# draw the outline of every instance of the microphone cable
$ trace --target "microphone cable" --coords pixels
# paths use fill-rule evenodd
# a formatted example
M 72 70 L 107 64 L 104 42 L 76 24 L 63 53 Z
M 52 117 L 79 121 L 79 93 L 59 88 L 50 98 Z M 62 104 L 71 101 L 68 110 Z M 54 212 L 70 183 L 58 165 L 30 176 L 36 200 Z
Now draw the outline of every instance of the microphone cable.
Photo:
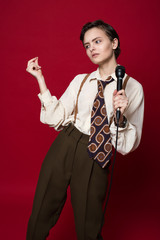
M 116 114 L 117 123 L 116 136 L 115 148 L 113 161 L 111 171 L 110 183 L 109 185 L 108 192 L 104 208 L 102 218 L 100 229 L 99 235 L 98 236 L 98 240 L 102 240 L 101 234 L 102 228 L 104 224 L 105 217 L 105 213 L 107 208 L 107 205 L 108 203 L 111 190 L 112 183 L 113 179 L 113 173 L 115 162 L 117 150 L 118 136 L 119 121 L 120 115 L 120 111 L 117 111 Z
M 104 224 L 105 213 L 106 211 L 107 205 L 108 203 L 111 190 L 112 183 L 113 177 L 113 173 L 115 162 L 117 150 L 118 136 L 119 121 L 121 113 L 119 107 L 116 112 L 117 127 L 116 134 L 115 150 L 114 155 L 112 166 L 111 173 L 110 182 L 107 196 L 102 217 L 101 225 L 100 227 L 100 231 L 98 236 L 98 240 L 102 240 L 101 234 L 102 228 Z M 117 79 L 117 91 L 121 90 L 122 88 L 122 81 L 125 74 L 125 67 L 120 65 L 118 65 L 115 70 L 115 72 Z

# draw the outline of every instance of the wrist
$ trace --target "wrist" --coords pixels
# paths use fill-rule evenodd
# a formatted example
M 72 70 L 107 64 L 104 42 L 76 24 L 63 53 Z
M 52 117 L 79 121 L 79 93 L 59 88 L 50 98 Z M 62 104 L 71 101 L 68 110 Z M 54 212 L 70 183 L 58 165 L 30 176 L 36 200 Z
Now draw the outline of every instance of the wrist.
M 127 118 L 123 115 L 121 113 L 121 116 L 119 120 L 119 127 L 124 128 L 126 127 L 127 123 Z M 114 121 L 116 127 L 117 125 L 117 121 L 115 117 L 114 116 Z
M 37 78 L 38 83 L 39 85 L 40 93 L 43 94 L 47 89 L 47 88 L 44 77 L 43 78 L 43 74 L 42 76 Z
M 38 83 L 44 82 L 44 79 L 43 74 L 42 76 L 38 76 L 37 79 Z

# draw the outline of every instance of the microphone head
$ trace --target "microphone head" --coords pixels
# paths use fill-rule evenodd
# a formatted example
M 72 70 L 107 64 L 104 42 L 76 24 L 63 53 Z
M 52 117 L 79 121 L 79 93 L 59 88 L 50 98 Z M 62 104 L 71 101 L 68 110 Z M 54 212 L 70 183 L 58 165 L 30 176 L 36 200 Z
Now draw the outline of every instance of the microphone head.
M 125 67 L 120 65 L 119 64 L 116 68 L 115 73 L 116 73 L 116 77 L 119 78 L 123 78 L 125 74 Z

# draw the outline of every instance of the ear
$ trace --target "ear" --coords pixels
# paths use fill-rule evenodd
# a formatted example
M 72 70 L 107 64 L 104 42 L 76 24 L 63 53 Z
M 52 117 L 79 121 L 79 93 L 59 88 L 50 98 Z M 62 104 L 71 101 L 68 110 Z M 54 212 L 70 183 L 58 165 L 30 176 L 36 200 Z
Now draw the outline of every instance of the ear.
M 115 49 L 118 47 L 118 39 L 116 38 L 114 38 L 112 42 L 112 48 Z

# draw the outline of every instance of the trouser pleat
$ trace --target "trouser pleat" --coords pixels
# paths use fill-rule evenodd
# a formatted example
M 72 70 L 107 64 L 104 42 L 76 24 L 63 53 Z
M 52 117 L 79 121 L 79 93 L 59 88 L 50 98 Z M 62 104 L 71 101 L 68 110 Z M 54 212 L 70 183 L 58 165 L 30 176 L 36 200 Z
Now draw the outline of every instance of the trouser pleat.
M 99 232 L 101 218 L 102 216 L 102 206 L 105 196 L 107 185 L 107 170 L 100 167 L 96 162 L 89 158 L 87 151 L 88 136 L 81 133 L 72 125 L 65 128 L 58 136 L 52 145 L 45 158 L 42 165 L 36 190 L 33 205 L 32 213 L 28 225 L 27 236 L 27 240 L 45 240 L 49 234 L 49 230 L 55 225 L 59 217 L 65 203 L 67 195 L 67 188 L 70 183 L 71 195 L 71 200 L 73 208 L 77 235 L 78 240 L 96 240 Z

